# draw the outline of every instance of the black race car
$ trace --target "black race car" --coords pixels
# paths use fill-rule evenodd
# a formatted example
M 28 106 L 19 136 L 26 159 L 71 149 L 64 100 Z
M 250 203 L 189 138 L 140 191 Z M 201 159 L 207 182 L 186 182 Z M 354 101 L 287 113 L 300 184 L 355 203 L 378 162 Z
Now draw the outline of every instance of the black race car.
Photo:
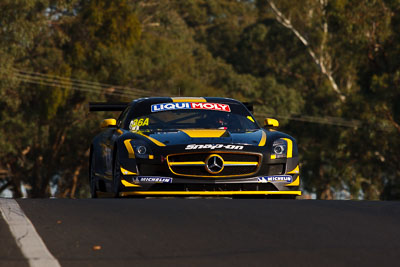
M 90 110 L 122 110 L 118 119 L 105 119 L 100 125 L 105 130 L 93 139 L 90 149 L 90 163 L 89 174 L 91 195 L 94 199 L 102 193 L 112 193 L 115 197 L 124 196 L 195 196 L 272 197 L 294 198 L 301 193 L 299 186 L 300 181 L 299 174 L 298 152 L 295 138 L 273 129 L 279 125 L 277 120 L 266 118 L 265 127 L 261 128 L 245 105 L 237 100 L 212 97 L 171 98 L 167 97 L 139 98 L 127 104 L 109 104 L 91 103 Z

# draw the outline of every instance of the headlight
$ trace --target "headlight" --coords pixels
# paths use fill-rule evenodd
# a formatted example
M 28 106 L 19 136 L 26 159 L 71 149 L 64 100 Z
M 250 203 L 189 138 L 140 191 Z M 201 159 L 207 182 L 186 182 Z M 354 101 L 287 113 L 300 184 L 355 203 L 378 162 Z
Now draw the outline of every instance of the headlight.
M 280 158 L 286 158 L 287 156 L 287 141 L 286 141 L 282 139 L 275 140 L 272 146 L 271 157 L 271 159 Z
M 147 150 L 146 146 L 141 145 L 136 147 L 136 152 L 141 155 L 146 154 Z
M 141 158 L 148 158 L 152 153 L 149 145 L 145 142 L 141 140 L 132 140 L 131 143 L 135 152 L 136 157 Z

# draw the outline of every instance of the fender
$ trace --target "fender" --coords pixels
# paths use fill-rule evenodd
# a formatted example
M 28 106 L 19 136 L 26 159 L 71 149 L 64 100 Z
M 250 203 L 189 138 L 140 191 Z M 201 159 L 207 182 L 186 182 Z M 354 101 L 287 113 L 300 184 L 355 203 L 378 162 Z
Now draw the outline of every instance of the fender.
M 103 152 L 101 138 L 102 137 L 98 136 L 93 140 L 91 147 L 91 152 L 93 157 L 95 157 L 95 173 L 100 174 L 98 175 L 105 176 L 106 174 L 106 166 L 105 159 L 106 157 Z

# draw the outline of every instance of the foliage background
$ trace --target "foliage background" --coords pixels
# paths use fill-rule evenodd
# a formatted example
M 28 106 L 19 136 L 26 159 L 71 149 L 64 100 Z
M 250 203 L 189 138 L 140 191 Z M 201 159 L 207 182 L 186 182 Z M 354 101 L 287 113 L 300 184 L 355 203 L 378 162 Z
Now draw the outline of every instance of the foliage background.
M 333 0 L 269 1 L 198 0 L 122 1 L 100 0 L 1 0 L 0 5 L 0 165 L 1 173 L 0 192 L 8 188 L 16 198 L 26 193 L 30 197 L 88 197 L 87 169 L 89 140 L 100 130 L 98 126 L 103 117 L 117 115 L 104 113 L 88 114 L 88 101 L 128 101 L 137 97 L 162 95 L 169 96 L 224 96 L 255 103 L 255 116 L 261 120 L 268 116 L 280 119 L 283 130 L 297 138 L 301 156 L 302 186 L 305 191 L 322 199 L 400 199 L 400 86 L 400 0 L 368 0 L 361 1 Z

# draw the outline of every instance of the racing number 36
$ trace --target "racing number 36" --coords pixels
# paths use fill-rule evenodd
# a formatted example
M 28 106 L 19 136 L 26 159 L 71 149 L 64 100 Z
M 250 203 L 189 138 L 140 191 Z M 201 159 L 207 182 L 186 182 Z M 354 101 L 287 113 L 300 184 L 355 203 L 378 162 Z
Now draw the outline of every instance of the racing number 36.
M 139 119 L 136 119 L 131 121 L 130 126 L 131 127 L 132 127 L 139 126 L 137 127 L 144 126 L 148 126 L 149 124 L 149 118 L 143 118 Z

